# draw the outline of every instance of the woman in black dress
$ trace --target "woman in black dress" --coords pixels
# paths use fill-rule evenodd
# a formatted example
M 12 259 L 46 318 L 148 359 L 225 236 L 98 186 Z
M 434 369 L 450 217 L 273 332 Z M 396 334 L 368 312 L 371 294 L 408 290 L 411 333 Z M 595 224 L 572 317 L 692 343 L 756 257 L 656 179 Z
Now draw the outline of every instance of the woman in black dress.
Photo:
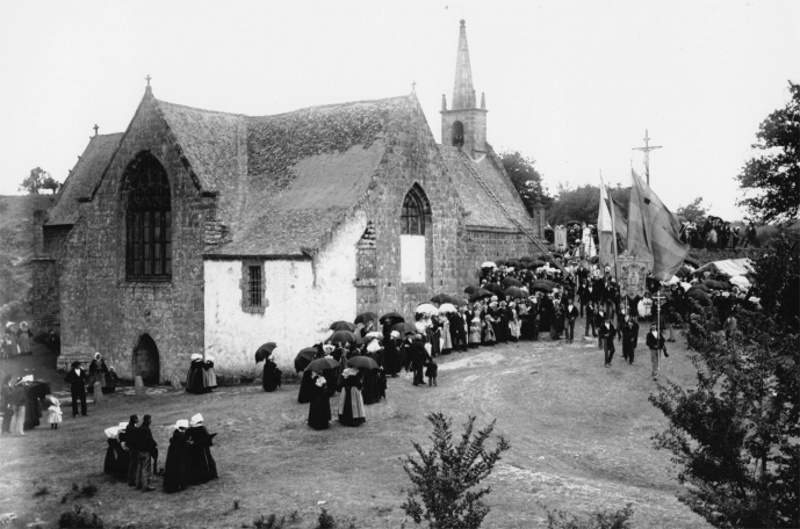
M 346 426 L 360 426 L 366 419 L 364 409 L 364 405 L 361 393 L 362 383 L 361 374 L 359 369 L 350 367 L 344 370 L 342 374 L 342 390 L 338 410 L 339 423 Z
M 188 485 L 190 477 L 190 452 L 188 443 L 187 432 L 189 423 L 186 419 L 178 420 L 169 445 L 164 470 L 164 480 L 163 484 L 165 492 L 170 493 L 181 491 Z
M 190 481 L 195 484 L 200 483 L 204 483 L 210 480 L 218 477 L 216 464 L 210 452 L 210 448 L 213 444 L 213 438 L 218 434 L 210 434 L 205 427 L 203 418 L 201 414 L 196 414 L 191 419 L 191 427 L 187 429 L 186 436 L 189 447 L 188 453 L 189 457 Z
M 282 372 L 274 361 L 274 354 L 270 354 L 269 358 L 266 358 L 263 370 L 262 383 L 264 391 L 269 392 L 275 391 L 281 384 L 281 378 Z
M 309 426 L 316 430 L 328 429 L 331 418 L 331 413 L 327 380 L 321 373 L 310 371 L 310 375 L 312 382 L 312 394 L 310 402 L 308 421 Z

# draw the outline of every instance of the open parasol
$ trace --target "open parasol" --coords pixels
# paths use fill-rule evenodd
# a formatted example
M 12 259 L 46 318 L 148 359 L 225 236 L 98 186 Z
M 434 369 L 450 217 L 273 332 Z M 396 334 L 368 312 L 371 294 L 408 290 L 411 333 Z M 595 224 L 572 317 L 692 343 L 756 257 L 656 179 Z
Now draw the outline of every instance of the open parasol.
M 259 347 L 255 353 L 255 362 L 257 363 L 262 361 L 269 357 L 274 349 L 277 347 L 277 344 L 273 342 L 268 342 Z
M 349 359 L 345 364 L 349 367 L 353 367 L 361 369 L 376 369 L 379 367 L 376 361 L 370 357 L 364 356 L 356 356 Z
M 339 331 L 344 330 L 354 332 L 356 328 L 354 324 L 347 321 L 340 321 L 335 322 L 331 325 L 329 329 L 333 331 Z
M 356 343 L 357 338 L 353 332 L 345 330 L 340 330 L 334 332 L 327 340 L 328 342 L 335 343 Z
M 309 347 L 301 350 L 296 357 L 294 361 L 295 370 L 299 373 L 303 371 L 315 358 L 318 352 L 318 350 L 314 347 Z

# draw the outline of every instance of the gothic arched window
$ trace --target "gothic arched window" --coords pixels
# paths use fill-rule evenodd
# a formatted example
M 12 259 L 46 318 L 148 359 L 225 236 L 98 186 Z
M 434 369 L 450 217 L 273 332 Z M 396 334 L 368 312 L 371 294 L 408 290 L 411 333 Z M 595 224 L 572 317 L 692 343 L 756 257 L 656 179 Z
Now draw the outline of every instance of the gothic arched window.
M 401 222 L 401 235 L 425 235 L 425 217 L 422 202 L 417 193 L 412 189 L 406 196 L 402 207 Z
M 123 174 L 122 198 L 125 205 L 126 253 L 126 279 L 136 281 L 167 281 L 171 279 L 172 269 L 171 262 L 172 238 L 171 221 L 171 193 L 166 171 L 159 161 L 149 152 L 142 151 L 128 165 Z

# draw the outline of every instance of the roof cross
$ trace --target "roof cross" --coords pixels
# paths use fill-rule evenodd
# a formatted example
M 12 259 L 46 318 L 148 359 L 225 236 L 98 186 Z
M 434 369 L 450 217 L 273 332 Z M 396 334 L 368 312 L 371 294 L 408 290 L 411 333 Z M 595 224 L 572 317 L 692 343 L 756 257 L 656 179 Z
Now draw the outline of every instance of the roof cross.
M 145 79 L 146 79 L 147 83 L 147 87 L 150 87 L 151 76 L 148 74 Z
M 96 123 L 93 128 L 95 132 L 95 136 L 99 135 L 98 134 L 99 127 Z
M 412 93 L 415 93 L 416 81 L 412 81 Z
M 645 147 L 637 147 L 632 150 L 639 150 L 644 152 L 644 161 L 646 177 L 648 186 L 650 182 L 649 163 L 649 152 L 658 148 L 662 148 L 662 146 L 650 146 L 649 143 L 650 137 L 646 128 L 646 132 L 644 140 L 645 144 Z

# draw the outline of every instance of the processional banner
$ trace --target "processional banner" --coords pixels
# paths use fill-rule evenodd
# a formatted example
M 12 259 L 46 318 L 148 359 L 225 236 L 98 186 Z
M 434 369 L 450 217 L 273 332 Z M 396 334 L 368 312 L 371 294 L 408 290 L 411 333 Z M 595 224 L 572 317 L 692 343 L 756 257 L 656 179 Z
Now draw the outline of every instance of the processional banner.
M 631 298 L 639 297 L 643 297 L 646 291 L 646 279 L 650 272 L 649 266 L 652 264 L 646 260 L 638 259 L 634 257 L 629 257 L 619 256 L 616 264 L 621 293 Z

